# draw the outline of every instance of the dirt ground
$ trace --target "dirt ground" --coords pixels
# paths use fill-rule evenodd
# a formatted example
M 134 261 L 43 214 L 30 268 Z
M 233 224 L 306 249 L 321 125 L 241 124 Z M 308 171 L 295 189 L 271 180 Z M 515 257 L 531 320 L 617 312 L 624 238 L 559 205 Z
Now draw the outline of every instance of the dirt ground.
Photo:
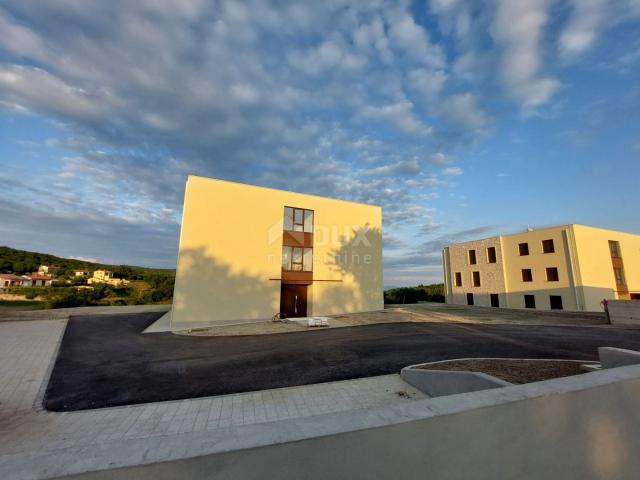
M 472 360 L 458 360 L 426 365 L 420 368 L 432 370 L 467 371 L 484 373 L 497 377 L 514 384 L 522 384 L 586 373 L 580 369 L 580 365 L 586 362 L 574 361 L 542 360 L 530 360 L 474 359 Z
M 604 314 L 583 313 L 556 311 L 539 311 L 460 306 L 434 303 L 420 303 L 422 304 L 389 306 L 386 310 L 329 316 L 330 328 L 336 328 L 385 323 L 410 322 L 424 322 L 478 324 L 546 325 L 606 325 Z M 328 327 L 315 327 L 311 328 L 292 322 L 276 322 L 267 321 L 238 325 L 232 325 L 193 329 L 174 333 L 182 335 L 207 336 L 232 336 L 270 334 L 324 329 Z

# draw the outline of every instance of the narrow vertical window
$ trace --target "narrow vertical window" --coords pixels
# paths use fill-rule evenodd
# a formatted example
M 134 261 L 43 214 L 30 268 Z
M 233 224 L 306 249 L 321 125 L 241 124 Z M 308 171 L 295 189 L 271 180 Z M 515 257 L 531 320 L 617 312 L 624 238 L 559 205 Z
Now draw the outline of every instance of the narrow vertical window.
M 542 240 L 543 253 L 553 253 L 555 252 L 554 243 L 553 239 Z
M 487 257 L 488 263 L 496 263 L 497 261 L 496 248 L 494 247 L 488 247 L 487 250 Z
M 455 284 L 457 287 L 461 287 L 462 285 L 462 273 L 460 272 L 455 272 Z
M 469 250 L 468 253 L 468 260 L 470 265 L 473 265 L 477 263 L 476 252 L 475 250 Z
M 291 270 L 291 269 L 292 247 L 288 246 L 283 246 L 282 255 L 282 269 L 287 271 Z
M 304 213 L 304 232 L 311 233 L 313 232 L 313 211 L 309 210 L 305 210 Z
M 283 229 L 287 231 L 292 231 L 293 229 L 293 220 L 294 212 L 293 214 L 294 209 L 290 207 L 285 207 L 284 214 L 284 218 Z
M 481 285 L 480 272 L 478 271 L 474 271 L 472 275 L 473 281 L 473 286 L 476 287 L 480 287 Z
M 307 271 L 309 272 L 313 270 L 313 252 L 312 248 L 304 248 L 303 257 L 303 271 Z

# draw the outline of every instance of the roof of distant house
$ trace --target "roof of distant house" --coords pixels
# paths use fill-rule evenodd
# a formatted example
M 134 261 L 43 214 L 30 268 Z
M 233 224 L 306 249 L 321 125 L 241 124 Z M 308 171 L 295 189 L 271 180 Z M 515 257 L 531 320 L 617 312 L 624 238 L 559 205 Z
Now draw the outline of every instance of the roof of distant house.
M 53 280 L 53 277 L 46 275 L 42 275 L 36 272 L 31 273 L 33 274 L 27 275 L 27 276 L 29 279 L 34 280 Z
M 25 279 L 24 278 L 16 275 L 14 274 L 4 274 L 0 273 L 0 278 L 2 278 L 8 280 L 17 280 L 21 281 Z

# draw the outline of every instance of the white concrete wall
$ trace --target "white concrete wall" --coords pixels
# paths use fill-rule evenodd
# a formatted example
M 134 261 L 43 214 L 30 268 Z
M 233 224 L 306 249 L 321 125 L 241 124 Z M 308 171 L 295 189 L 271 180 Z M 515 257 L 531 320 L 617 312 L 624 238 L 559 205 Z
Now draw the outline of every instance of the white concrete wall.
M 608 303 L 608 307 L 611 324 L 616 325 L 635 325 L 640 326 L 640 300 L 610 300 Z
M 175 452 L 163 439 L 145 439 L 134 447 L 143 449 L 147 465 L 84 474 L 73 478 L 110 479 L 248 479 L 276 478 L 280 480 L 319 479 L 446 479 L 450 480 L 541 479 L 585 480 L 598 479 L 635 480 L 640 477 L 640 417 L 636 400 L 640 397 L 640 366 L 635 365 L 531 384 L 403 403 L 397 405 L 231 429 L 216 434 L 202 432 L 180 437 L 180 452 L 191 457 L 170 461 Z M 76 472 L 99 454 L 86 448 L 75 464 Z M 112 447 L 130 454 L 133 445 Z

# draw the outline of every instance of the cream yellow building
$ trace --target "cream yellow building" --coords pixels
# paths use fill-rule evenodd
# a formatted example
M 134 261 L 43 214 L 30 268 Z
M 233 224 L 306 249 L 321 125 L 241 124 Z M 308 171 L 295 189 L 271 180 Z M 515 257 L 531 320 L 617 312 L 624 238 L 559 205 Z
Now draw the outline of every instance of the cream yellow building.
M 126 286 L 129 282 L 126 280 L 118 278 L 114 278 L 112 271 L 106 270 L 94 270 L 92 277 L 87 280 L 87 284 L 91 284 L 104 283 L 115 287 Z
M 443 251 L 446 303 L 515 308 L 558 309 L 582 311 L 602 311 L 601 301 L 605 299 L 640 299 L 640 235 L 574 224 L 538 229 L 530 229 L 524 232 L 449 245 Z
M 173 306 L 169 315 L 171 328 L 201 324 L 228 324 L 270 318 L 278 313 L 291 318 L 383 309 L 381 219 L 381 207 L 195 176 L 189 176 L 186 185 Z

